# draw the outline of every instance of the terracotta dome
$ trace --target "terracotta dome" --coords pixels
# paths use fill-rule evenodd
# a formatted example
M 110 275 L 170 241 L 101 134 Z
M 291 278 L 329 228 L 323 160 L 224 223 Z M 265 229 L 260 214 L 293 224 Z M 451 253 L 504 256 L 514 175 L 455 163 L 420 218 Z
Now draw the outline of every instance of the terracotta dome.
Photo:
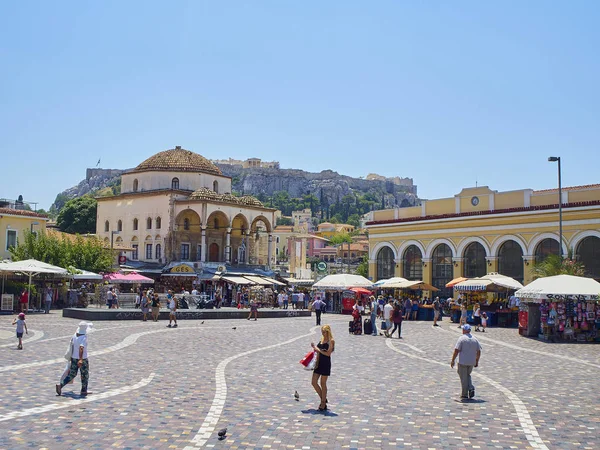
M 212 200 L 212 201 L 216 200 L 221 196 L 208 188 L 203 187 L 198 189 L 191 194 L 189 198 L 195 200 Z
M 205 173 L 215 175 L 222 175 L 221 170 L 213 163 L 201 155 L 177 146 L 175 149 L 165 150 L 154 155 L 147 159 L 136 167 L 132 172 L 157 171 L 197 172 Z
M 244 196 L 240 198 L 240 202 L 246 205 L 251 206 L 257 206 L 262 207 L 263 203 L 258 200 L 257 198 L 250 196 Z

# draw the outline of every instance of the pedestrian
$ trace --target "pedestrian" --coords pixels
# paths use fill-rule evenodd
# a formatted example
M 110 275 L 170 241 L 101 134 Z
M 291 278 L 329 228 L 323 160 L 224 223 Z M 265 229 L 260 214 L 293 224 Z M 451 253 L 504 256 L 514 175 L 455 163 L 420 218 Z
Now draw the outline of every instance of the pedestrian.
M 383 309 L 386 303 L 384 298 L 383 295 L 379 295 L 377 300 L 378 300 L 379 307 L 378 310 L 378 316 L 382 318 L 383 318 Z
M 74 336 L 72 336 L 69 348 L 66 356 L 70 356 L 70 370 L 66 377 L 61 380 L 60 384 L 56 384 L 56 393 L 60 396 L 62 392 L 62 388 L 73 380 L 80 370 L 81 376 L 81 395 L 86 396 L 88 392 L 89 371 L 88 352 L 87 354 L 88 342 L 87 336 L 92 330 L 93 324 L 83 321 L 79 324 Z
M 52 301 L 52 291 L 51 287 L 47 287 L 44 294 L 45 300 L 45 314 L 49 314 L 50 309 Z
M 440 304 L 439 297 L 436 297 L 433 303 L 434 317 L 434 321 L 433 325 L 434 327 L 439 326 L 437 323 L 438 319 L 439 321 L 440 313 Z
M 298 309 L 298 294 L 296 293 L 292 293 L 291 297 L 292 309 Z
M 283 309 L 283 293 L 281 292 L 279 292 L 277 296 L 278 307 L 281 309 Z
M 160 299 L 158 293 L 153 293 L 152 298 L 151 305 L 153 321 L 156 322 L 158 321 L 160 310 Z
M 24 330 L 26 335 L 28 333 L 27 326 L 25 322 L 25 314 L 21 312 L 18 317 L 13 320 L 12 325 L 16 325 L 16 335 L 18 340 L 18 344 L 17 349 L 21 350 L 23 349 L 22 340 Z
M 480 305 L 481 304 L 477 303 L 474 305 L 473 312 L 473 316 L 475 327 L 475 331 L 478 332 L 480 331 L 481 321 L 481 312 Z
M 140 308 L 143 294 L 141 287 L 138 287 L 137 292 L 137 294 L 135 300 L 135 309 L 136 309 Z
M 355 305 L 353 305 L 352 315 L 353 319 L 351 329 L 351 334 L 358 335 L 362 334 L 362 321 L 360 307 L 358 298 L 355 301 Z
M 149 311 L 150 306 L 150 302 L 147 295 L 147 291 L 144 290 L 141 295 L 140 305 L 143 316 L 143 321 L 147 321 L 147 315 Z
M 459 327 L 460 329 L 463 325 L 467 324 L 467 309 L 466 300 L 462 300 L 460 304 L 461 311 Z
M 26 288 L 23 288 L 20 298 L 21 312 L 24 313 L 28 310 L 29 296 L 28 292 Z
M 177 300 L 170 290 L 169 293 L 171 293 L 171 297 L 168 301 L 169 315 L 169 324 L 166 326 L 170 328 L 172 327 L 172 323 L 174 320 L 174 323 L 173 328 L 177 327 L 176 313 L 177 307 Z
M 481 315 L 481 320 L 482 332 L 485 332 L 487 325 L 488 320 L 488 316 L 486 312 L 482 312 Z
M 391 316 L 394 309 L 393 303 L 393 299 L 392 297 L 384 307 L 383 310 L 383 318 L 385 325 L 384 333 L 386 337 L 389 337 L 389 331 L 392 327 L 392 320 Z
M 302 310 L 304 310 L 306 306 L 305 303 L 305 295 L 303 292 L 299 292 L 298 295 L 298 304 L 297 302 L 298 307 Z
M 335 344 L 329 325 L 325 325 L 321 328 L 322 336 L 320 341 L 317 345 L 311 343 L 312 348 L 317 352 L 317 358 L 316 366 L 313 372 L 312 381 L 313 386 L 320 399 L 319 411 L 327 410 L 327 380 L 330 375 L 331 369 L 331 355 L 334 350 Z
M 283 297 L 283 301 L 284 309 L 288 309 L 289 299 L 287 292 L 284 292 Z
M 373 336 L 377 336 L 377 330 L 376 323 L 378 315 L 379 304 L 377 300 L 376 300 L 374 296 L 371 296 L 371 305 L 370 303 L 371 314 L 372 334 Z
M 251 317 L 254 312 L 254 319 L 256 322 L 257 318 L 258 305 L 254 299 L 250 301 L 250 312 L 248 317 L 247 320 L 250 320 Z
M 398 329 L 398 338 L 401 339 L 401 329 L 403 318 L 403 316 L 401 308 L 399 304 L 396 304 L 392 313 L 392 321 L 394 325 L 394 328 L 387 335 L 387 337 L 393 337 L 394 332 Z
M 316 325 L 319 326 L 321 325 L 321 318 L 322 312 L 325 307 L 325 303 L 321 300 L 320 296 L 316 298 L 312 304 L 312 308 L 315 312 L 316 320 Z
M 411 313 L 412 309 L 412 303 L 410 299 L 408 298 L 406 298 L 404 302 L 404 320 L 409 320 L 410 318 Z
M 474 367 L 478 367 L 478 363 L 480 358 L 482 348 L 479 342 L 475 337 L 471 335 L 471 325 L 465 324 L 462 328 L 462 334 L 457 341 L 450 365 L 453 369 L 458 355 L 458 367 L 457 371 L 461 381 L 461 401 L 472 399 L 475 395 L 475 388 L 472 383 L 471 374 Z
M 412 303 L 412 320 L 414 321 L 418 320 L 417 319 L 419 308 L 419 300 L 415 298 Z

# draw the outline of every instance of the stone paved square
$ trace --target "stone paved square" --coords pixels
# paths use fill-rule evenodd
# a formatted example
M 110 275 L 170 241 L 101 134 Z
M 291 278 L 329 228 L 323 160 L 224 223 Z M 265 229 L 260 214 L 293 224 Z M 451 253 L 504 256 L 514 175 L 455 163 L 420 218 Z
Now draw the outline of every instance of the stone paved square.
M 79 397 L 80 379 L 63 389 L 63 397 L 57 397 L 53 389 L 65 365 L 63 355 L 79 320 L 67 319 L 54 312 L 49 315 L 28 315 L 24 351 L 17 350 L 10 316 L 2 316 L 0 330 L 2 396 L 0 402 L 0 448 L 73 449 L 81 448 L 182 449 L 188 448 L 271 449 L 472 449 L 600 449 L 600 394 L 598 388 L 600 357 L 598 346 L 583 344 L 550 344 L 520 337 L 515 329 L 490 328 L 485 334 L 474 333 L 484 347 L 480 367 L 474 371 L 476 398 L 468 403 L 457 402 L 461 383 L 448 364 L 460 330 L 446 319 L 438 329 L 429 322 L 403 322 L 403 339 L 348 335 L 348 316 L 324 315 L 322 324 L 331 323 L 336 343 L 329 386 L 329 410 L 325 413 L 317 411 L 319 400 L 310 383 L 311 374 L 297 363 L 320 336 L 313 318 L 277 318 L 254 321 L 234 320 L 181 321 L 177 329 L 166 328 L 166 322 L 97 322 L 89 339 L 90 395 L 84 399 Z M 227 426 L 227 438 L 219 441 L 216 432 Z M 299 402 L 292 395 L 298 390 Z

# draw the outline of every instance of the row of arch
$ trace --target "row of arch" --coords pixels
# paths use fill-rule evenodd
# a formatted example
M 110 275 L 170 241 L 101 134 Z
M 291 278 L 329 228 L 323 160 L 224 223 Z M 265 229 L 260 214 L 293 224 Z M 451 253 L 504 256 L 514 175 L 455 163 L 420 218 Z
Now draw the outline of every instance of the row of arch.
M 145 259 L 150 260 L 154 259 L 159 260 L 162 258 L 163 254 L 162 243 L 163 241 L 160 235 L 156 235 L 154 238 L 149 234 L 142 242 Z M 136 260 L 140 258 L 138 253 L 140 242 L 136 236 L 132 236 L 130 244 L 133 250 L 131 251 L 132 259 Z M 117 246 L 124 245 L 124 241 L 121 236 L 117 236 L 115 242 Z M 108 237 L 104 238 L 104 242 L 108 245 L 110 241 Z
M 161 229 L 162 225 L 162 221 L 161 217 L 157 217 L 154 221 L 154 229 Z M 139 220 L 135 217 L 132 222 L 132 230 L 135 231 L 139 230 Z M 153 226 L 153 220 L 150 216 L 146 220 L 146 229 L 148 230 L 153 229 L 152 224 Z M 119 219 L 116 225 L 116 231 L 123 232 L 123 220 Z M 110 223 L 107 219 L 104 224 L 104 231 L 109 233 L 110 229 Z
M 183 231 L 199 232 L 204 228 L 209 231 L 219 230 L 223 231 L 230 229 L 232 236 L 240 236 L 247 233 L 261 231 L 272 232 L 272 226 L 268 219 L 262 215 L 256 217 L 250 222 L 243 213 L 236 214 L 231 220 L 223 211 L 214 211 L 207 218 L 206 223 L 202 223 L 200 216 L 197 212 L 191 209 L 186 209 L 178 214 L 175 220 L 176 230 Z
M 179 178 L 175 177 L 171 179 L 171 189 L 176 190 L 180 189 L 180 183 Z M 138 192 L 139 188 L 139 180 L 134 178 L 133 183 L 133 192 Z M 213 183 L 213 191 L 218 194 L 218 181 L 215 180 Z

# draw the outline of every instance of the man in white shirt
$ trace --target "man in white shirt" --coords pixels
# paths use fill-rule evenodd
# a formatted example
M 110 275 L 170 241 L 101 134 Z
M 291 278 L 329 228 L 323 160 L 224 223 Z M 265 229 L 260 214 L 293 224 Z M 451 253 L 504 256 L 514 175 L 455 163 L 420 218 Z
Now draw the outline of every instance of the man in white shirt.
M 278 305 L 278 307 L 281 309 L 283 309 L 283 293 L 281 292 L 280 291 L 277 297 Z
M 89 367 L 87 349 L 88 342 L 87 337 L 87 333 L 90 331 L 93 324 L 83 321 L 80 322 L 75 334 L 71 339 L 70 348 L 71 359 L 70 370 L 67 376 L 58 384 L 56 384 L 56 393 L 60 396 L 62 392 L 62 387 L 70 383 L 76 376 L 79 369 L 81 373 L 81 395 L 86 396 L 88 392 L 87 391 L 89 378 Z
M 376 323 L 378 314 L 379 304 L 377 300 L 372 295 L 370 307 L 371 311 L 372 336 L 377 336 L 377 330 Z
M 461 402 L 473 398 L 475 394 L 475 389 L 472 383 L 471 374 L 474 367 L 478 367 L 478 363 L 480 358 L 482 348 L 479 342 L 475 337 L 471 335 L 471 327 L 468 323 L 462 326 L 463 334 L 457 341 L 450 365 L 453 368 L 458 355 L 458 372 L 461 382 Z
M 392 323 L 391 318 L 393 310 L 393 299 L 389 299 L 388 303 L 386 303 L 383 309 L 383 318 L 385 322 L 386 326 L 386 330 L 384 332 L 386 337 L 390 337 L 389 332 L 392 328 Z
M 298 295 L 298 300 L 297 304 L 299 309 L 305 309 L 305 294 L 302 292 L 301 291 Z

